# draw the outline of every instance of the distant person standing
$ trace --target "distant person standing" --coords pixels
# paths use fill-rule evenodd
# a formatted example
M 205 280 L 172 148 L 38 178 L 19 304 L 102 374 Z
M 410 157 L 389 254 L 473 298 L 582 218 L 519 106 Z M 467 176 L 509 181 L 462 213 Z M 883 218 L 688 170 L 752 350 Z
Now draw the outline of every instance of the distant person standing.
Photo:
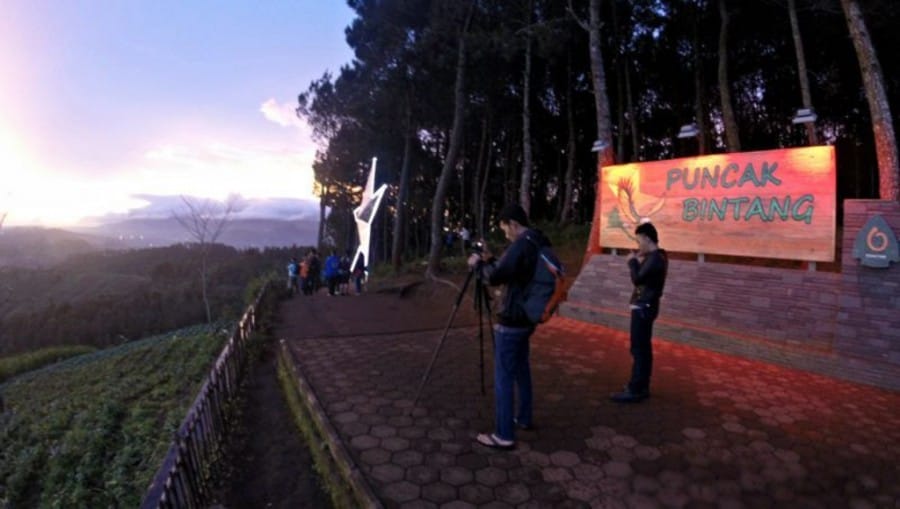
M 321 261 L 318 255 L 318 251 L 314 248 L 309 252 L 309 288 L 308 290 L 309 294 L 317 293 L 320 287 L 321 283 L 322 272 Z
M 355 286 L 355 293 L 357 296 L 361 295 L 362 285 L 366 272 L 365 255 L 361 252 L 360 252 L 353 269 L 352 273 Z
M 340 258 L 338 273 L 339 281 L 338 280 L 339 288 L 339 295 L 349 295 L 349 286 L 351 274 L 351 262 L 348 251 L 345 255 Z
M 289 264 L 287 265 L 288 281 L 287 285 L 292 297 L 295 293 L 299 293 L 298 279 L 299 271 L 299 266 L 297 262 L 296 258 L 291 258 Z
M 471 232 L 463 225 L 460 230 L 459 235 L 463 243 L 463 248 L 466 252 L 470 249 L 471 243 Z
M 324 267 L 324 276 L 328 285 L 328 294 L 332 296 L 336 295 L 339 279 L 340 258 L 335 250 L 332 250 L 331 254 L 326 259 Z
M 653 324 L 659 313 L 660 303 L 667 275 L 668 263 L 667 253 L 658 247 L 658 232 L 651 223 L 645 223 L 638 226 L 635 231 L 638 247 L 638 251 L 632 251 L 627 262 L 634 289 L 630 301 L 631 315 L 630 338 L 630 350 L 633 360 L 631 379 L 622 392 L 613 394 L 611 400 L 621 403 L 637 403 L 651 396 L 649 389 L 653 360 L 651 339 Z
M 309 286 L 310 286 L 309 281 L 309 254 L 305 255 L 299 265 L 299 271 L 300 287 L 303 295 L 310 295 Z

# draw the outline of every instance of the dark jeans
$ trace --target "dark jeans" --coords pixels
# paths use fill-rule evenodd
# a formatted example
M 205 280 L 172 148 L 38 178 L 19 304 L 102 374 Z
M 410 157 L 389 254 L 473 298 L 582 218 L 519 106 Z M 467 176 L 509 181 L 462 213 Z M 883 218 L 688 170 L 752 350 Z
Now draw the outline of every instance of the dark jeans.
M 529 359 L 529 339 L 534 330 L 533 328 L 517 328 L 495 325 L 494 330 L 495 380 L 495 434 L 505 440 L 515 440 L 514 418 L 522 425 L 528 426 L 532 425 L 532 383 Z M 517 388 L 519 404 L 517 413 L 514 417 L 514 392 Z
M 652 306 L 645 308 L 632 310 L 631 315 L 630 338 L 631 345 L 630 350 L 633 360 L 632 374 L 627 388 L 634 393 L 649 391 L 650 379 L 652 370 L 653 358 L 651 341 L 653 324 L 659 312 L 658 307 Z

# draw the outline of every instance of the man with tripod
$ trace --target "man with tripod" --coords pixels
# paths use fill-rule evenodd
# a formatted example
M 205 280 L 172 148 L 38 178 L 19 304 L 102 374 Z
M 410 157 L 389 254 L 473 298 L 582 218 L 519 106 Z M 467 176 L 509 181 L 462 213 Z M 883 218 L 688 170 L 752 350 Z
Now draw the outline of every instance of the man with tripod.
M 535 274 L 541 247 L 549 245 L 549 241 L 539 231 L 530 229 L 527 214 L 521 206 L 514 204 L 505 207 L 499 214 L 499 225 L 508 240 L 513 242 L 498 260 L 485 250 L 471 255 L 468 261 L 470 267 L 488 285 L 506 285 L 506 290 L 497 317 L 494 334 L 495 429 L 493 433 L 481 433 L 475 440 L 488 447 L 511 450 L 515 444 L 515 427 L 529 430 L 532 426 L 532 384 L 529 361 L 529 340 L 537 325 L 528 318 L 525 309 L 526 292 Z M 517 414 L 513 415 L 514 399 L 514 387 L 518 389 L 519 404 Z

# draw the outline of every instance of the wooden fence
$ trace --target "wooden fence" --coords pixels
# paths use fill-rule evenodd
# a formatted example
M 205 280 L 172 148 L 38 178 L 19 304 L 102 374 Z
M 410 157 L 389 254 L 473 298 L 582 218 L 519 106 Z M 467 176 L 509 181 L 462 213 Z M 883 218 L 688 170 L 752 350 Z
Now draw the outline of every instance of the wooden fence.
M 242 316 L 237 328 L 226 343 L 176 434 L 162 465 L 155 476 L 141 505 L 141 509 L 186 508 L 204 508 L 210 496 L 209 478 L 212 464 L 221 454 L 221 447 L 229 426 L 227 408 L 238 394 L 240 380 L 248 355 L 248 341 L 252 332 L 257 329 L 257 311 L 271 285 L 267 284 Z

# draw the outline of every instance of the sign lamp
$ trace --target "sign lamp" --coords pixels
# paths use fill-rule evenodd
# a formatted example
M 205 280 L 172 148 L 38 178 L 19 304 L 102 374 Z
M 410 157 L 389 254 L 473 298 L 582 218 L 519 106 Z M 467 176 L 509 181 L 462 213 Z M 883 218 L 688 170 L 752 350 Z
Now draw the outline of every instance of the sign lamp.
M 796 113 L 792 120 L 793 124 L 809 123 L 816 122 L 817 116 L 812 108 L 799 108 Z
M 681 139 L 695 137 L 699 134 L 699 128 L 695 123 L 685 124 L 686 125 L 681 126 L 679 133 L 677 134 L 677 138 Z

